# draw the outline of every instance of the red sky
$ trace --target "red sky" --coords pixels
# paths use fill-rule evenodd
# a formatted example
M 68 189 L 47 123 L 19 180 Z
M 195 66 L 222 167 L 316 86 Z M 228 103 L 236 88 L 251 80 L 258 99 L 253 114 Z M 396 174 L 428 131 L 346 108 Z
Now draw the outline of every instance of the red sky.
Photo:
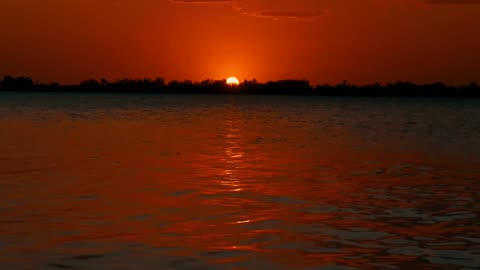
M 18 0 L 0 0 L 0 75 L 27 75 L 44 82 L 75 83 L 88 78 L 105 78 L 113 80 L 123 78 L 163 77 L 167 80 L 182 79 L 202 80 L 209 78 L 220 79 L 236 75 L 240 80 L 256 78 L 260 81 L 283 79 L 307 79 L 314 83 L 337 83 L 344 80 L 358 84 L 407 80 L 420 83 L 424 82 L 441 81 L 451 84 L 461 84 L 480 80 L 480 0 L 244 0 Z

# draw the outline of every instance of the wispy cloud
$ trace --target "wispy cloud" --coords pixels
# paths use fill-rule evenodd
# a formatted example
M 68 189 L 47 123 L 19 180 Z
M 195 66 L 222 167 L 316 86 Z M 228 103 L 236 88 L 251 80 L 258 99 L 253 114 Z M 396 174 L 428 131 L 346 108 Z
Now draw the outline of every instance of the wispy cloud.
M 267 18 L 276 20 L 283 19 L 295 19 L 303 21 L 311 21 L 317 19 L 323 15 L 324 13 L 321 7 L 331 9 L 345 7 L 349 3 L 344 3 L 341 5 L 333 5 L 335 0 L 274 0 L 276 1 L 270 0 L 168 0 L 172 3 L 179 4 L 207 4 L 216 5 L 221 4 L 230 6 L 235 11 L 243 15 L 261 18 Z M 403 3 L 408 2 L 412 3 L 416 2 L 434 6 L 437 5 L 459 5 L 480 5 L 480 0 L 394 0 L 387 0 L 391 3 Z
M 258 7 L 252 4 L 253 2 L 258 3 L 263 1 L 241 0 L 168 0 L 172 3 L 181 4 L 225 4 L 229 5 L 236 11 L 244 15 L 262 18 L 281 19 L 294 19 L 311 20 L 321 16 L 324 12 L 317 10 L 300 10 L 293 9 L 291 8 L 296 5 L 291 5 L 287 8 L 279 9 L 281 6 L 278 1 L 273 2 L 269 1 L 269 5 L 262 7 Z
M 309 19 L 316 18 L 322 15 L 322 12 L 318 11 L 312 12 L 305 12 L 283 11 L 263 11 L 261 12 L 246 12 L 245 14 L 254 16 L 259 17 L 271 18 L 278 19 L 282 18 L 301 19 Z

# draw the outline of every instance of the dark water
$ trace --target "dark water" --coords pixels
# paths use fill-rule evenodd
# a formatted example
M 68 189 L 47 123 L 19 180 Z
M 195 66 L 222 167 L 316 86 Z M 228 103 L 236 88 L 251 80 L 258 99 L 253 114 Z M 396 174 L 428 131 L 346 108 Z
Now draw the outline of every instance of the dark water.
M 480 266 L 480 100 L 423 99 L 200 96 L 152 96 L 61 94 L 24 94 L 0 93 L 0 269 L 474 269 Z

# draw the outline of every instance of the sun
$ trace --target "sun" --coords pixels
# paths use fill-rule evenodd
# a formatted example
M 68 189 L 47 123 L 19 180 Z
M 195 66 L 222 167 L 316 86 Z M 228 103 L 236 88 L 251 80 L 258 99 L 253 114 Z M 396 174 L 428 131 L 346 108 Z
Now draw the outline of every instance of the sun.
M 239 84 L 239 80 L 235 77 L 228 77 L 226 81 L 228 85 L 237 85 Z

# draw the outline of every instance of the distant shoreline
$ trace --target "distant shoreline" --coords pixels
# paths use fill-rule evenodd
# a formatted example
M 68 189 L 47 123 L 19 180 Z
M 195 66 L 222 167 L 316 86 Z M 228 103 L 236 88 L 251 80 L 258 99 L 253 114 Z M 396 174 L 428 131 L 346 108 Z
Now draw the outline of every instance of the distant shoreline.
M 345 82 L 335 85 L 321 85 L 313 86 L 306 80 L 283 80 L 260 83 L 255 80 L 245 81 L 237 85 L 228 85 L 225 80 L 205 80 L 200 82 L 184 81 L 172 81 L 167 83 L 161 78 L 153 79 L 125 79 L 113 82 L 105 80 L 98 81 L 93 79 L 84 81 L 77 85 L 61 85 L 57 83 L 46 84 L 36 83 L 29 77 L 19 77 L 5 76 L 0 82 L 0 91 L 18 92 L 87 93 L 122 93 L 133 94 L 137 93 L 164 94 L 213 94 L 220 95 L 224 94 L 231 95 L 279 95 L 302 96 L 326 96 L 373 97 L 449 97 L 480 98 L 480 87 L 476 82 L 463 86 L 449 86 L 439 82 L 428 84 L 415 84 L 408 82 L 399 82 L 388 84 L 376 84 L 360 86 L 352 85 Z

